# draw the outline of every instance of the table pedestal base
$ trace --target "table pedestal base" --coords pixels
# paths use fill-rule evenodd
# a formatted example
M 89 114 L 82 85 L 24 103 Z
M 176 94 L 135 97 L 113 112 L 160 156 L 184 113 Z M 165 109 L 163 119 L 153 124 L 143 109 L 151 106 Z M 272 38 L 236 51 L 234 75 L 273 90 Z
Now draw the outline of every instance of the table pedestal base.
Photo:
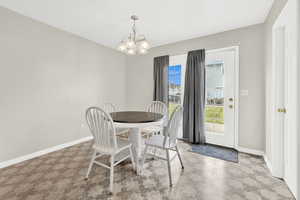
M 130 128 L 129 139 L 133 146 L 133 155 L 136 167 L 136 170 L 138 174 L 140 173 L 141 169 L 140 162 L 142 155 L 142 142 L 141 129 L 139 128 Z

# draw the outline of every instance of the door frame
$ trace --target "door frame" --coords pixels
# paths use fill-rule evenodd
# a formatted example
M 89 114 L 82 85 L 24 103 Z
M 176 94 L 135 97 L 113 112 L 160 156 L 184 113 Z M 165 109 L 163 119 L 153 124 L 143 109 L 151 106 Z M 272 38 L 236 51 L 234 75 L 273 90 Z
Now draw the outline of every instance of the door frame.
M 271 155 L 267 156 L 270 163 L 269 167 L 273 176 L 280 178 L 292 177 L 287 184 L 294 195 L 298 200 L 300 191 L 299 186 L 299 155 L 299 138 L 298 134 L 299 126 L 298 124 L 299 120 L 299 83 L 298 79 L 299 75 L 299 70 L 297 65 L 299 64 L 299 57 L 298 59 L 299 51 L 297 41 L 300 39 L 298 33 L 298 23 L 297 19 L 299 11 L 297 9 L 299 5 L 298 0 L 288 0 L 288 1 L 272 27 L 272 72 L 271 95 L 270 101 L 271 111 L 269 116 L 270 124 L 270 151 Z M 284 67 L 287 74 L 290 77 L 286 80 L 289 88 L 288 91 L 292 91 L 288 95 L 289 98 L 286 103 L 287 111 L 286 119 L 278 117 L 277 107 L 277 102 L 279 101 L 278 94 L 278 90 L 276 86 L 278 80 L 277 77 L 280 72 L 280 67 Z M 285 42 L 284 66 L 281 65 L 282 60 L 276 58 L 277 54 L 277 50 L 276 45 L 282 45 L 278 39 L 277 41 L 278 32 L 280 35 L 280 30 L 285 30 L 284 36 L 283 38 Z M 285 136 L 277 129 L 281 127 L 280 123 L 278 126 L 278 119 L 282 124 L 286 121 Z M 286 159 L 285 155 L 289 156 L 292 163 L 288 163 L 289 169 L 288 171 L 284 169 Z M 289 173 L 288 176 L 285 172 Z
M 206 54 L 222 52 L 223 51 L 234 51 L 235 53 L 235 68 L 234 77 L 235 81 L 234 88 L 234 96 L 235 94 L 234 101 L 235 99 L 234 104 L 234 144 L 233 148 L 238 149 L 239 145 L 238 146 L 239 134 L 239 69 L 240 65 L 239 60 L 239 46 L 231 46 L 222 48 L 208 50 L 207 49 Z

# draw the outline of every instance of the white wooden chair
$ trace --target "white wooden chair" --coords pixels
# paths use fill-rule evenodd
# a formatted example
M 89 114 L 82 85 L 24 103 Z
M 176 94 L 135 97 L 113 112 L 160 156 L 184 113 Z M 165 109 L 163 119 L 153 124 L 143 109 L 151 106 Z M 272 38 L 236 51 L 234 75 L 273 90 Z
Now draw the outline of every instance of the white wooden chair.
M 119 109 L 114 104 L 110 103 L 104 103 L 102 107 L 105 112 L 108 113 L 117 112 Z
M 153 126 L 142 129 L 142 135 L 147 138 L 149 138 L 153 135 L 154 135 L 158 134 L 162 132 L 164 127 L 167 125 L 168 117 L 168 108 L 166 104 L 162 102 L 158 101 L 154 101 L 147 107 L 146 111 L 149 112 L 157 113 L 162 114 L 164 118 L 164 122 L 162 126 Z
M 184 168 L 183 163 L 177 145 L 177 141 L 178 131 L 180 127 L 180 123 L 182 119 L 182 112 L 183 108 L 181 106 L 177 106 L 175 110 L 172 115 L 167 127 L 167 128 L 163 130 L 165 131 L 163 135 L 155 135 L 153 136 L 149 139 L 145 141 L 145 148 L 142 161 L 142 168 L 143 170 L 143 165 L 147 155 L 150 155 L 158 158 L 167 161 L 168 166 L 169 180 L 170 186 L 172 186 L 171 166 L 171 162 L 177 155 L 179 159 L 183 170 Z M 165 151 L 166 153 L 166 158 L 150 153 L 146 152 L 148 151 L 148 147 L 157 148 Z M 170 157 L 170 151 L 175 151 L 176 153 L 171 159 Z
M 110 113 L 114 112 L 118 112 L 119 110 L 116 106 L 111 103 L 104 103 L 102 107 L 105 112 L 110 114 Z M 124 139 L 128 139 L 129 135 L 129 129 L 123 128 L 116 128 L 116 134 L 117 136 L 122 138 Z
M 113 192 L 113 186 L 114 166 L 127 159 L 130 157 L 134 169 L 135 165 L 133 159 L 132 149 L 132 145 L 129 141 L 120 139 L 116 137 L 116 130 L 111 116 L 101 109 L 96 107 L 89 107 L 86 112 L 86 120 L 90 130 L 94 138 L 94 142 L 93 146 L 94 152 L 87 171 L 86 178 L 87 179 L 94 163 L 105 168 L 110 169 L 110 192 Z M 110 166 L 95 160 L 104 155 L 110 155 Z M 115 160 L 116 156 L 118 156 L 118 161 Z

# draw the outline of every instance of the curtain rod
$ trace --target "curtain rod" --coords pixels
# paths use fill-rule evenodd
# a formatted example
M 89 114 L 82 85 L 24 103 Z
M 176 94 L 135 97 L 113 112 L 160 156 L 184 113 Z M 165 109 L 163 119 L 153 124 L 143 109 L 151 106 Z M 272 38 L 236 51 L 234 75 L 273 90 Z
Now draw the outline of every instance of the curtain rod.
M 235 50 L 239 48 L 239 46 L 231 46 L 229 47 L 219 48 L 206 50 L 206 53 L 212 53 L 221 51 L 230 50 Z M 188 54 L 188 52 L 185 52 L 185 53 L 169 54 L 167 55 L 172 56 L 176 56 Z M 193 50 L 189 50 L 191 51 L 198 50 L 196 49 L 191 49 Z

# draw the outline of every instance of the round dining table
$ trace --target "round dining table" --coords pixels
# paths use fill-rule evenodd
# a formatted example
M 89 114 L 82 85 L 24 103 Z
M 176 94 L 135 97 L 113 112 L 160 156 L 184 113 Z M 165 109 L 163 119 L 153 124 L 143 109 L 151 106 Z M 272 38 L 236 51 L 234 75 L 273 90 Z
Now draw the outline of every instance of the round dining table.
M 119 128 L 128 128 L 129 130 L 129 140 L 132 144 L 133 148 L 133 155 L 136 166 L 136 170 L 138 174 L 139 174 L 141 170 L 141 166 L 140 166 L 142 148 L 144 147 L 143 142 L 143 140 L 141 130 L 144 128 L 154 126 L 163 126 L 164 118 L 162 114 L 150 112 L 138 111 L 123 111 L 119 112 L 116 112 L 110 113 L 116 127 Z

